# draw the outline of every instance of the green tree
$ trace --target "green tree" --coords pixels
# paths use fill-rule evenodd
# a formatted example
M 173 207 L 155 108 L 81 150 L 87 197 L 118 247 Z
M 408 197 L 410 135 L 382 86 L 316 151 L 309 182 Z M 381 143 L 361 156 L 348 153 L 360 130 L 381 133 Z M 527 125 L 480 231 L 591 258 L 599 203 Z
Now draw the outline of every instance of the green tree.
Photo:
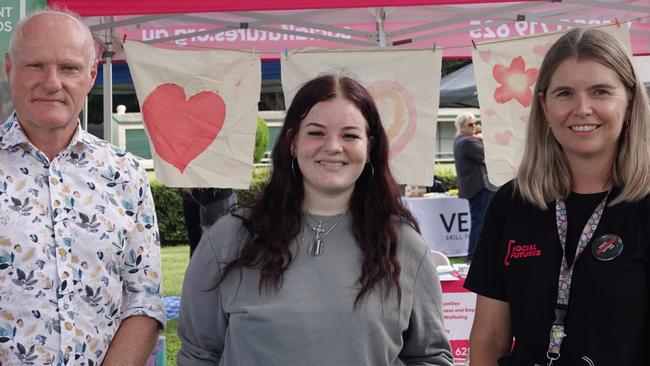
M 266 122 L 263 117 L 259 116 L 257 118 L 257 125 L 255 142 L 254 157 L 254 163 L 259 163 L 264 156 L 268 148 L 269 142 L 269 131 Z

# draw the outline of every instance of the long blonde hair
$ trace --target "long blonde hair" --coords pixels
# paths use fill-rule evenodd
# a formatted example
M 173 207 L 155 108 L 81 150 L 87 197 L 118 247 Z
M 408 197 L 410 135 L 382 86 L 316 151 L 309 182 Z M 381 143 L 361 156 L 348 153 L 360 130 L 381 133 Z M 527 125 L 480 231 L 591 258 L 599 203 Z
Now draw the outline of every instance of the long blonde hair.
M 557 40 L 549 50 L 540 68 L 529 119 L 524 153 L 515 180 L 515 190 L 527 201 L 545 210 L 547 203 L 559 198 L 566 198 L 571 192 L 572 183 L 568 167 L 564 160 L 561 147 L 551 132 L 538 97 L 544 97 L 557 66 L 564 60 L 572 57 L 578 60 L 591 60 L 599 63 L 616 72 L 625 86 L 630 97 L 629 105 L 631 109 L 630 120 L 625 122 L 619 138 L 618 151 L 610 176 L 611 182 L 622 191 L 609 205 L 640 200 L 650 193 L 650 109 L 648 97 L 643 83 L 638 76 L 627 52 L 615 38 L 601 30 L 576 28 L 570 31 Z

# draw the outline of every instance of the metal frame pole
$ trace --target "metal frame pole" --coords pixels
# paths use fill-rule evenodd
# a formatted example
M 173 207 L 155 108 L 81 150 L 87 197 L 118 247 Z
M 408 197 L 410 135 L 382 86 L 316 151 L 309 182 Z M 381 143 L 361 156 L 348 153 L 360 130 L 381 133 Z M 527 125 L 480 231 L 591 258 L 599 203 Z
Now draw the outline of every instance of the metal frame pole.
M 110 27 L 105 30 L 105 49 L 102 53 L 102 59 L 104 60 L 103 69 L 103 113 L 104 117 L 103 130 L 103 139 L 113 144 L 112 127 L 112 103 L 113 105 L 112 96 L 112 59 L 114 54 L 113 50 L 112 39 L 113 30 Z M 105 17 L 105 21 L 108 23 L 112 22 L 112 16 Z

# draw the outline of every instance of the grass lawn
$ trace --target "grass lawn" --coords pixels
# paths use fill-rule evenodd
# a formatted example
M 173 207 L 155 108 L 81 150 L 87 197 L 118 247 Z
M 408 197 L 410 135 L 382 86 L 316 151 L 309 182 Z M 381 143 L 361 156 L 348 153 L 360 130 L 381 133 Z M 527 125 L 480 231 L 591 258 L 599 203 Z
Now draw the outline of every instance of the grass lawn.
M 455 264 L 460 264 L 467 263 L 467 257 L 465 256 L 461 256 L 463 257 L 450 257 L 449 259 L 452 265 Z
M 184 275 L 186 269 L 189 261 L 189 245 L 182 245 L 184 246 L 163 247 L 161 251 L 162 256 L 163 278 L 163 290 L 164 296 L 180 296 L 181 292 Z M 176 365 L 176 356 L 180 348 L 180 342 L 176 334 L 178 319 L 168 320 L 166 325 L 166 329 L 163 335 L 166 337 L 166 357 L 168 366 Z
M 176 365 L 176 356 L 180 349 L 180 342 L 178 337 L 176 333 L 177 327 L 178 319 L 173 319 L 175 320 L 168 321 L 166 327 L 164 334 L 166 338 L 166 366 L 172 366 Z
M 162 256 L 163 278 L 163 296 L 181 296 L 182 283 L 189 260 L 189 245 L 183 245 L 181 246 L 163 247 L 161 251 Z

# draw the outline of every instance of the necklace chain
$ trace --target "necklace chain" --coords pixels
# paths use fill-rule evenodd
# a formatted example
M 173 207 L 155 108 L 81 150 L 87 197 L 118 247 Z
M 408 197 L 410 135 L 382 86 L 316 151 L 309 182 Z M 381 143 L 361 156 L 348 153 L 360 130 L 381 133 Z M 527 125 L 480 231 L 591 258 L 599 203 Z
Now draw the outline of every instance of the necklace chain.
M 323 229 L 322 225 L 336 218 L 338 216 L 334 216 L 323 221 L 319 220 L 311 214 L 307 213 L 308 218 L 309 217 L 319 224 L 315 227 L 311 226 L 307 220 L 305 220 L 305 223 L 308 228 L 315 232 L 315 238 L 312 244 L 308 248 L 308 252 L 314 256 L 318 256 L 322 254 L 323 246 L 324 243 L 323 240 L 342 220 L 346 215 L 348 211 L 346 210 L 328 230 Z

